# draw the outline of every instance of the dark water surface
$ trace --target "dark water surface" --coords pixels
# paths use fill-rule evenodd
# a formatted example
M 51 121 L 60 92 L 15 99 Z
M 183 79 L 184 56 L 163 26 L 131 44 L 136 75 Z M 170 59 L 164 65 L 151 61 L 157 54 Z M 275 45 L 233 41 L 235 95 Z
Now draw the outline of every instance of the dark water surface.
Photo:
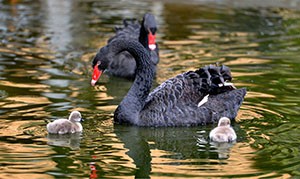
M 186 178 L 190 177 L 203 178 L 229 177 L 252 178 L 264 177 L 279 178 L 300 177 L 300 120 L 299 116 L 300 106 L 300 76 L 300 2 L 296 0 L 252 1 L 185 1 L 142 1 L 48 0 L 39 1 L 19 0 L 0 0 L 0 178 L 143 178 Z M 208 141 L 208 133 L 215 125 L 186 128 L 143 128 L 113 125 L 112 114 L 116 107 L 131 85 L 131 81 L 104 75 L 96 87 L 90 87 L 91 71 L 90 62 L 97 49 L 105 44 L 108 38 L 114 34 L 113 27 L 122 23 L 123 18 L 141 18 L 145 12 L 152 12 L 156 17 L 159 25 L 158 38 L 161 60 L 158 67 L 156 85 L 179 73 L 213 63 L 225 64 L 231 67 L 236 87 L 247 87 L 248 93 L 234 124 L 238 137 L 237 143 L 229 145 L 216 145 Z M 80 110 L 85 119 L 83 135 L 48 136 L 45 128 L 47 121 L 66 116 L 74 109 Z M 97 168 L 92 173 L 91 168 Z

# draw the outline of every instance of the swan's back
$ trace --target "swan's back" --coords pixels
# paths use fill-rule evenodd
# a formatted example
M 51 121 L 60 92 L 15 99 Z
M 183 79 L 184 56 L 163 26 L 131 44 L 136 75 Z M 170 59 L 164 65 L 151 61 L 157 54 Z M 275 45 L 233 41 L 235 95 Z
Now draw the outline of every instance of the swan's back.
M 136 19 L 132 19 L 128 20 L 123 20 L 123 27 L 115 27 L 116 34 L 108 40 L 108 43 L 116 39 L 126 39 L 137 40 L 138 42 L 138 37 L 139 39 L 141 25 L 139 23 Z
M 229 68 L 225 66 L 218 67 L 212 66 L 207 66 L 195 71 L 186 72 L 168 80 L 155 89 L 152 93 L 149 94 L 146 104 L 140 114 L 140 119 L 136 125 L 145 126 L 186 126 L 203 125 L 217 122 L 220 117 L 225 116 L 231 119 L 236 117 L 238 110 L 242 103 L 247 89 L 235 89 L 231 86 L 221 86 L 218 84 L 224 84 L 225 81 L 231 81 L 231 76 Z M 199 102 L 206 96 L 208 95 L 208 101 L 200 106 L 198 106 Z

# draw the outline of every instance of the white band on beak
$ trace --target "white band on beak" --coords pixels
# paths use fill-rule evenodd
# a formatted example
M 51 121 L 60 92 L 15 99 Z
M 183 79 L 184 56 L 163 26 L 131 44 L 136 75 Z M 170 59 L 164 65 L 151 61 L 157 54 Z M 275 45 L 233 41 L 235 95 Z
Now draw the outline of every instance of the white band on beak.
M 156 44 L 151 44 L 149 45 L 148 46 L 150 50 L 155 50 L 156 48 Z

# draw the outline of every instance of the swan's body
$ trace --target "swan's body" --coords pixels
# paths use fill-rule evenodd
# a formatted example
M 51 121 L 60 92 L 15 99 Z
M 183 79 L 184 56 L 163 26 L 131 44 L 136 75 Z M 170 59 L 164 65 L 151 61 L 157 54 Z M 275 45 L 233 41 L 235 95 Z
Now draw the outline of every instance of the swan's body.
M 107 60 L 106 56 L 109 51 L 111 54 L 117 54 L 122 51 L 126 50 L 135 58 L 137 65 L 136 76 L 132 86 L 127 94 L 119 105 L 114 114 L 114 122 L 121 124 L 128 124 L 140 126 L 182 126 L 203 125 L 215 122 L 222 116 L 226 116 L 232 119 L 236 117 L 237 113 L 246 93 L 246 89 L 236 89 L 232 86 L 225 85 L 227 81 L 231 81 L 231 76 L 229 68 L 225 66 L 218 67 L 210 65 L 195 71 L 190 71 L 179 75 L 166 81 L 156 88 L 150 93 L 155 70 L 154 64 L 149 61 L 150 55 L 148 51 L 140 44 L 134 41 L 122 40 L 118 40 L 102 48 L 97 55 L 99 60 L 97 61 L 99 70 L 102 71 L 107 68 Z M 201 102 L 205 96 L 208 102 Z
M 80 122 L 82 120 L 80 112 L 76 111 L 74 111 L 70 114 L 69 119 L 58 119 L 52 122 L 47 124 L 47 131 L 51 134 L 62 134 L 73 133 L 82 132 L 83 128 Z
M 209 135 L 211 141 L 218 142 L 232 142 L 236 140 L 237 136 L 235 132 L 231 126 L 230 125 L 230 119 L 226 117 L 223 117 L 219 120 L 218 125 L 218 126 L 211 131 Z
M 116 40 L 123 39 L 128 39 L 138 41 L 150 52 L 151 56 L 151 62 L 155 64 L 155 65 L 159 63 L 158 46 L 155 42 L 155 35 L 157 28 L 155 19 L 153 15 L 148 13 L 144 15 L 141 25 L 137 20 L 123 20 L 124 27 L 122 28 L 116 27 L 116 35 L 108 40 L 108 44 Z M 130 53 L 126 51 L 122 51 L 121 53 L 109 57 L 109 63 L 106 70 L 110 75 L 117 76 L 132 79 L 134 79 L 135 75 L 136 67 L 136 63 L 134 59 Z M 95 75 L 95 83 L 91 85 L 95 84 L 99 77 L 93 73 L 93 78 Z M 93 69 L 96 65 L 96 63 L 93 63 Z M 95 59 L 99 57 L 96 56 Z

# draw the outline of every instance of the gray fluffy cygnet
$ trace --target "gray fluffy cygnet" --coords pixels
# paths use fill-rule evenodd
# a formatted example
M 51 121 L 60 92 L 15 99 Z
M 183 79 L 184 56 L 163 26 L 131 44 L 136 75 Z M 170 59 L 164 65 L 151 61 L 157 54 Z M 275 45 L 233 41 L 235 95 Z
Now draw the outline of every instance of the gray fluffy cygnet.
M 69 119 L 58 119 L 52 122 L 47 124 L 47 131 L 51 134 L 62 134 L 73 133 L 82 132 L 83 128 L 80 122 L 81 122 L 82 119 L 81 114 L 79 111 L 74 111 L 70 114 Z
M 230 125 L 230 119 L 226 117 L 221 117 L 218 123 L 218 126 L 211 131 L 209 135 L 211 141 L 218 142 L 232 142 L 236 140 L 237 136 L 234 130 L 233 129 Z

